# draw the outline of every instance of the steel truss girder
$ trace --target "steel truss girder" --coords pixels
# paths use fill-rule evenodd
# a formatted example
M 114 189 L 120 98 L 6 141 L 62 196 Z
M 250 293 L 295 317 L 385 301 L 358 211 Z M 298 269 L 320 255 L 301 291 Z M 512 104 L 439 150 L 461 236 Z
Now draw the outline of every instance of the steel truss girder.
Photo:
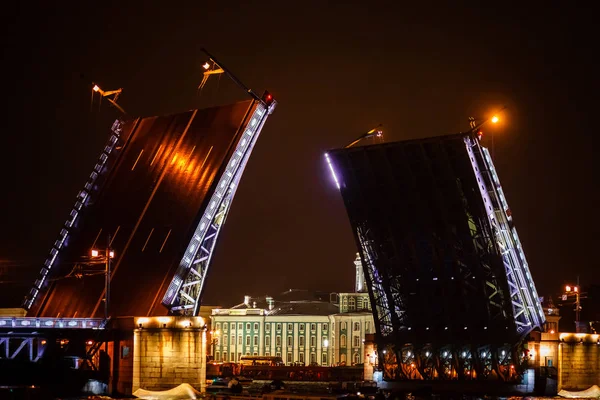
M 522 353 L 521 345 L 514 346 L 509 344 L 499 345 L 449 344 L 436 344 L 428 343 L 418 346 L 408 344 L 397 346 L 390 344 L 385 346 L 383 351 L 378 351 L 384 375 L 384 380 L 451 380 L 474 381 L 497 380 L 505 382 L 515 382 L 519 380 L 525 366 L 523 358 L 518 355 Z
M 106 172 L 106 164 L 110 155 L 117 145 L 121 136 L 124 122 L 117 118 L 114 122 L 111 128 L 111 135 L 83 189 L 78 193 L 76 202 L 71 211 L 68 218 L 60 232 L 58 237 L 50 251 L 39 274 L 33 286 L 23 302 L 23 308 L 29 310 L 33 305 L 38 295 L 47 284 L 48 280 L 53 274 L 52 268 L 57 258 L 67 241 L 69 236 L 76 225 L 77 220 L 83 208 L 87 206 L 92 192 L 97 191 L 97 178 Z
M 240 129 L 241 135 L 236 147 L 227 161 L 221 175 L 217 176 L 215 190 L 208 202 L 196 229 L 186 249 L 175 275 L 164 296 L 162 302 L 170 311 L 168 312 L 189 315 L 198 315 L 202 293 L 210 263 L 220 231 L 224 224 L 241 177 L 262 128 L 267 118 L 274 110 L 276 102 L 271 103 L 267 108 L 262 102 L 257 101 L 253 114 L 245 121 L 245 125 Z
M 471 160 L 474 174 L 480 182 L 479 188 L 483 199 L 487 206 L 487 214 L 494 233 L 494 245 L 498 248 L 502 258 L 512 306 L 514 321 L 519 338 L 523 338 L 533 330 L 542 326 L 545 320 L 543 310 L 520 243 L 516 229 L 512 224 L 512 217 L 501 187 L 500 182 L 488 150 L 480 145 L 479 141 L 471 136 L 466 136 L 464 141 Z
M 6 335 L 8 336 L 0 336 L 0 358 L 10 359 L 25 358 L 31 362 L 37 362 L 43 355 L 46 347 L 45 345 L 45 341 L 38 337 L 30 336 Z

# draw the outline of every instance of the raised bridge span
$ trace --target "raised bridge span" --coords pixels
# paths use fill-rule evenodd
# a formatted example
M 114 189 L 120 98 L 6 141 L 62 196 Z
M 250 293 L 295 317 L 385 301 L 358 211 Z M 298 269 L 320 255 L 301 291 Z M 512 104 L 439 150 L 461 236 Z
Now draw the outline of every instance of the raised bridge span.
M 269 95 L 268 101 L 258 98 L 227 105 L 163 116 L 118 120 L 113 124 L 109 140 L 83 189 L 78 194 L 73 208 L 50 252 L 24 304 L 30 317 L 90 318 L 103 316 L 106 283 L 102 273 L 90 274 L 90 252 L 91 248 L 110 249 L 116 256 L 111 261 L 110 294 L 110 316 L 144 316 L 172 314 L 197 314 L 204 281 L 219 232 L 224 223 L 242 173 L 262 128 L 276 104 Z M 76 278 L 87 274 L 84 279 Z

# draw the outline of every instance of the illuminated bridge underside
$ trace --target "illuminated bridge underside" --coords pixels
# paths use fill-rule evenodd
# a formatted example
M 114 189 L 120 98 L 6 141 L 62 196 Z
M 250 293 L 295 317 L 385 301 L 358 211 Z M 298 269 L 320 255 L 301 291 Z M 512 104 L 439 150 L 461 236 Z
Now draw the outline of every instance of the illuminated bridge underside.
M 379 353 L 388 379 L 482 379 L 492 375 L 508 381 L 516 373 L 509 365 L 518 364 L 520 354 L 517 350 L 523 338 L 544 322 L 543 312 L 497 176 L 488 153 L 471 134 L 461 134 L 427 139 L 334 150 L 327 155 L 340 187 L 363 263 L 373 308 L 376 312 L 377 338 Z
M 139 315 L 164 315 L 173 307 L 179 305 L 180 286 L 166 308 L 160 305 L 172 280 L 184 280 L 189 270 L 179 271 L 184 260 L 188 259 L 189 247 L 198 242 L 195 238 L 208 210 L 223 206 L 223 202 L 213 205 L 213 200 L 225 175 L 231 174 L 231 162 L 236 158 L 238 165 L 234 172 L 236 180 L 228 179 L 226 185 L 228 206 L 241 172 L 268 113 L 262 101 L 252 100 L 230 105 L 186 112 L 168 116 L 143 118 L 115 124 L 111 138 L 114 148 L 104 152 L 90 180 L 78 197 L 76 206 L 53 248 L 25 304 L 29 316 L 89 318 L 103 316 L 104 278 L 101 272 L 89 277 L 90 268 L 102 269 L 103 265 L 86 266 L 84 262 L 92 247 L 106 248 L 108 235 L 112 237 L 111 247 L 117 253 L 112 265 L 110 316 Z M 195 303 L 199 302 L 202 280 L 191 286 Z M 237 153 L 242 142 L 246 143 L 242 161 Z M 253 123 L 252 135 L 247 134 L 248 126 Z M 221 212 L 219 228 L 226 213 Z M 85 270 L 83 278 L 75 277 Z

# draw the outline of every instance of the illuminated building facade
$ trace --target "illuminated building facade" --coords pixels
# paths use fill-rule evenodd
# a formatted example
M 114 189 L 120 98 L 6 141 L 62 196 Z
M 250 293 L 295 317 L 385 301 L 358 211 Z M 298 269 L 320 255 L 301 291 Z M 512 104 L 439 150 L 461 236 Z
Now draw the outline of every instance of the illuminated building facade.
M 345 293 L 320 295 L 316 293 L 291 290 L 282 294 L 278 300 L 272 297 L 251 298 L 246 295 L 244 302 L 229 309 L 214 309 L 212 316 L 212 351 L 215 361 L 238 362 L 243 355 L 280 356 L 286 365 L 294 364 L 327 366 L 340 365 L 356 365 L 364 362 L 364 336 L 374 332 L 374 324 L 367 293 Z

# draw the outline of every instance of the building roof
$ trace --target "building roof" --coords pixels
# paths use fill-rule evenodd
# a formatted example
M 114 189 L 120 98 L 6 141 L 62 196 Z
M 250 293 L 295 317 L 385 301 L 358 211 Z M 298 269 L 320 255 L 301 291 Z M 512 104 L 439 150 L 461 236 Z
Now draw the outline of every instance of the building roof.
M 277 298 L 270 296 L 266 296 L 254 297 L 246 296 L 243 302 L 232 307 L 228 310 L 264 310 L 264 315 L 322 315 L 322 316 L 340 313 L 338 305 L 334 302 L 329 301 L 332 295 L 328 292 L 322 292 L 305 290 L 291 289 L 280 294 Z M 227 313 L 227 308 L 213 314 L 223 315 Z
M 293 301 L 291 302 L 282 302 L 267 313 L 271 316 L 276 315 L 321 315 L 325 316 L 339 313 L 339 307 L 336 305 L 328 302 L 318 301 Z

